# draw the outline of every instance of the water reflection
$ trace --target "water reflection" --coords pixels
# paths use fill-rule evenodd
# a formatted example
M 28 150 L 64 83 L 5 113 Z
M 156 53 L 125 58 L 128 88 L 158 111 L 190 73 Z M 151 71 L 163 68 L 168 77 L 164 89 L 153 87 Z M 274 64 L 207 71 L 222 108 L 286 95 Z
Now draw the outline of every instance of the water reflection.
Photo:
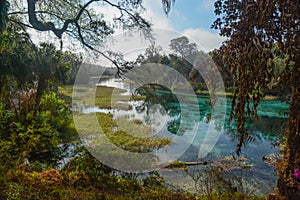
M 180 122 L 182 118 L 180 114 L 181 110 L 178 100 L 175 94 L 172 93 L 169 89 L 159 85 L 152 84 L 148 84 L 136 89 L 134 93 L 145 97 L 145 100 L 139 105 L 134 108 L 139 113 L 146 113 L 145 120 L 146 124 L 150 124 L 154 123 L 149 118 L 155 118 L 155 113 L 159 112 L 158 113 L 163 116 L 167 115 L 168 119 L 166 123 L 168 131 L 174 134 L 183 135 L 183 129 L 179 133 Z
M 236 131 L 236 125 L 234 121 L 229 125 L 224 124 L 224 120 L 215 120 L 219 118 L 211 119 L 211 109 L 207 103 L 209 100 L 207 96 L 198 96 L 198 102 L 192 100 L 186 104 L 180 104 L 175 94 L 168 89 L 158 85 L 146 85 L 135 90 L 126 82 L 116 82 L 113 78 L 100 83 L 100 85 L 112 86 L 124 89 L 145 97 L 143 101 L 133 101 L 129 103 L 133 106 L 133 110 L 128 111 L 120 110 L 108 110 L 93 108 L 89 110 L 84 110 L 84 112 L 109 112 L 113 113 L 115 118 L 126 115 L 128 119 L 140 119 L 146 124 L 152 125 L 159 128 L 155 131 L 161 133 L 155 136 L 165 136 L 171 134 L 181 136 L 192 144 L 179 159 L 183 161 L 199 161 L 199 148 L 204 139 L 204 135 L 211 125 L 216 130 L 222 133 L 217 143 L 213 149 L 203 160 L 217 160 L 225 156 L 235 154 L 236 146 L 240 139 Z M 244 146 L 242 150 L 241 155 L 249 159 L 251 164 L 252 176 L 252 181 L 256 181 L 256 194 L 266 193 L 273 190 L 277 179 L 274 168 L 261 160 L 264 155 L 275 154 L 279 153 L 278 147 L 273 145 L 277 140 L 279 128 L 284 119 L 284 113 L 288 106 L 278 101 L 263 101 L 258 108 L 258 119 L 247 119 L 248 139 L 244 141 Z M 187 180 L 177 180 L 183 176 L 178 174 L 178 170 L 160 172 L 165 175 L 166 181 L 173 185 L 182 186 L 181 183 Z M 196 122 L 198 127 L 196 136 L 192 141 L 188 141 L 189 136 L 195 131 L 194 126 Z M 188 118 L 183 122 L 181 113 L 185 109 L 189 110 Z M 227 105 L 226 109 L 230 110 L 230 99 L 223 99 L 220 101 L 227 101 Z M 224 115 L 223 110 L 215 108 L 217 114 Z
M 196 121 L 200 125 L 199 132 L 202 132 L 208 125 L 211 118 L 211 109 L 207 102 L 210 99 L 206 96 L 198 96 L 198 102 L 190 102 L 187 104 L 180 104 L 175 94 L 169 89 L 159 85 L 149 84 L 134 90 L 129 83 L 124 82 L 119 79 L 105 79 L 96 85 L 116 87 L 123 89 L 127 89 L 128 93 L 138 95 L 144 96 L 145 100 L 134 101 L 128 102 L 134 109 L 129 111 L 110 109 L 101 109 L 97 107 L 89 107 L 83 109 L 83 113 L 100 112 L 113 113 L 115 117 L 125 116 L 129 119 L 138 119 L 143 120 L 146 124 L 155 126 L 155 119 L 166 118 L 166 126 L 168 131 L 173 134 L 182 135 L 192 129 L 193 125 Z M 279 130 L 283 121 L 283 113 L 287 110 L 287 105 L 281 103 L 276 101 L 263 101 L 258 110 L 259 119 L 247 119 L 246 126 L 250 136 L 249 143 L 259 140 L 265 139 L 269 141 L 274 142 L 277 138 Z M 236 125 L 234 121 L 229 125 L 220 120 L 214 120 L 215 129 L 221 132 L 224 125 L 226 130 L 224 133 L 232 138 L 237 138 L 236 131 L 235 132 Z M 189 110 L 188 120 L 182 122 L 182 110 Z M 222 99 L 222 101 L 227 101 L 227 113 L 229 113 L 230 105 L 230 99 Z M 181 130 L 179 130 L 179 124 L 183 125 Z M 230 139 L 231 142 L 236 139 Z M 222 115 L 226 113 L 218 113 Z

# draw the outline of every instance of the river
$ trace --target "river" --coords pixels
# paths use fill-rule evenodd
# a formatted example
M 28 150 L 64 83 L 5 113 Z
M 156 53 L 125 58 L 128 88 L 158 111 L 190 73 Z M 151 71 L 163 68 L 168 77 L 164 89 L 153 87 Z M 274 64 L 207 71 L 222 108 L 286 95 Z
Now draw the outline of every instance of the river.
M 165 101 L 160 104 L 161 99 L 157 99 L 150 107 L 142 101 L 130 102 L 134 109 L 127 111 L 116 109 L 111 110 L 94 107 L 88 107 L 83 110 L 84 113 L 99 112 L 113 113 L 114 117 L 126 115 L 130 119 L 138 119 L 156 126 L 156 131 L 171 134 L 175 132 L 184 135 L 194 134 L 192 144 L 178 160 L 188 162 L 194 162 L 203 161 L 212 162 L 220 160 L 238 158 L 236 151 L 239 137 L 235 130 L 236 126 L 234 120 L 229 126 L 227 123 L 231 102 L 229 98 L 224 99 L 226 108 L 225 120 L 222 118 L 220 127 L 215 127 L 218 119 L 210 119 L 211 108 L 207 103 L 209 99 L 207 96 L 197 95 L 198 102 L 192 101 L 186 104 L 182 104 L 175 100 Z M 281 122 L 285 119 L 284 113 L 288 107 L 284 102 L 273 101 L 262 101 L 258 108 L 258 119 L 253 119 L 247 118 L 246 126 L 250 136 L 245 141 L 239 158 L 245 158 L 242 163 L 244 167 L 238 168 L 224 169 L 235 177 L 237 182 L 242 175 L 239 185 L 239 191 L 251 194 L 261 195 L 273 191 L 278 177 L 275 168 L 264 161 L 263 157 L 274 156 L 279 155 L 279 148 L 276 144 L 278 137 L 277 133 Z M 181 169 L 167 169 L 158 171 L 164 178 L 167 184 L 174 187 L 195 192 L 194 182 L 193 178 L 199 173 L 203 173 L 207 166 L 194 166 L 188 168 L 188 173 Z M 204 157 L 199 158 L 199 149 L 205 138 L 205 134 L 209 129 L 213 122 L 214 129 L 220 133 L 212 150 Z M 98 85 L 115 87 L 128 90 L 126 94 L 132 93 L 132 88 L 129 84 L 116 79 L 106 79 L 101 81 Z M 184 121 L 180 120 L 182 113 L 188 106 L 191 111 Z M 197 125 L 197 129 L 187 127 L 194 126 L 195 122 Z M 158 96 L 163 96 L 166 91 L 162 91 Z M 152 119 L 149 119 L 149 112 L 152 112 Z M 148 109 L 141 110 L 142 105 Z M 183 125 L 177 122 L 183 122 Z

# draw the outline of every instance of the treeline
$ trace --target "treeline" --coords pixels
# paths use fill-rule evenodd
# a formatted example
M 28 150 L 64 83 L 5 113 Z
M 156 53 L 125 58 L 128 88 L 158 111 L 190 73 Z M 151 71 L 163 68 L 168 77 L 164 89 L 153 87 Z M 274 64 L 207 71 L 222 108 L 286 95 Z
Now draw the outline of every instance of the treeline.
M 105 67 L 98 65 L 86 63 L 82 63 L 77 73 L 76 82 L 78 84 L 88 84 L 94 81 L 92 80 L 94 79 L 98 81 L 99 81 L 100 78 L 112 78 L 116 77 L 117 73 L 117 69 L 109 67 Z M 71 84 L 75 83 L 73 82 L 69 83 Z
M 135 65 L 139 65 L 149 63 L 158 63 L 166 65 L 176 70 L 187 79 L 191 83 L 195 90 L 207 90 L 207 86 L 198 67 L 201 66 L 201 68 L 208 71 L 216 68 L 221 75 L 225 88 L 227 92 L 233 92 L 234 80 L 232 70 L 232 66 L 227 65 L 224 61 L 224 57 L 219 50 L 214 50 L 210 52 L 205 52 L 198 50 L 196 43 L 191 43 L 187 37 L 183 36 L 182 37 L 171 39 L 169 46 L 173 53 L 167 55 L 162 52 L 162 47 L 152 45 L 147 48 L 144 53 L 139 55 L 135 61 Z M 272 50 L 273 54 L 272 62 L 275 64 L 273 70 L 274 76 L 263 90 L 252 92 L 259 92 L 265 95 L 279 96 L 284 98 L 291 92 L 291 88 L 287 86 L 282 87 L 280 76 L 285 67 L 285 63 L 288 59 L 288 56 L 280 52 L 278 45 L 275 45 Z

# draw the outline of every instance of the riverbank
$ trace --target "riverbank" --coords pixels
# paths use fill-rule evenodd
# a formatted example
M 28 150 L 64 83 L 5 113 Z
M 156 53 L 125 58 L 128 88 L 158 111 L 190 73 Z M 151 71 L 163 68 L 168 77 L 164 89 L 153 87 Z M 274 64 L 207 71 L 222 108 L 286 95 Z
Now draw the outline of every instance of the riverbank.
M 220 97 L 224 97 L 231 98 L 233 97 L 233 93 L 229 92 L 215 92 L 216 95 Z M 261 100 L 271 101 L 274 100 L 280 100 L 280 97 L 277 96 L 267 95 Z M 196 90 L 196 94 L 198 95 L 202 95 L 209 96 L 210 94 L 210 92 L 205 90 Z

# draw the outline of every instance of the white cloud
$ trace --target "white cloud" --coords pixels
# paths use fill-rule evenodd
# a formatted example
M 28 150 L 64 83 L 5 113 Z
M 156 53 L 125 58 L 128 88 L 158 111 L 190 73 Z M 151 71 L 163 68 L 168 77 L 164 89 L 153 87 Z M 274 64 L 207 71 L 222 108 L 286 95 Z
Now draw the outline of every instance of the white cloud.
M 187 29 L 183 31 L 183 35 L 185 35 L 189 38 L 191 42 L 195 42 L 198 46 L 199 49 L 205 51 L 210 51 L 221 46 L 222 42 L 225 41 L 226 38 L 219 36 L 218 34 L 212 33 L 206 30 L 200 29 Z
M 144 18 L 150 21 L 154 26 L 162 28 L 171 28 L 171 23 L 169 19 L 165 14 L 163 10 L 162 5 L 160 1 L 146 0 L 144 0 L 143 6 L 144 6 L 146 10 L 142 13 L 141 14 Z M 120 15 L 118 9 L 114 8 L 109 5 L 108 5 L 101 3 L 95 3 L 97 4 L 93 4 L 93 8 L 97 13 L 101 13 L 104 14 L 104 19 L 110 21 L 111 23 L 113 18 Z
M 199 9 L 201 10 L 205 9 L 203 10 L 214 10 L 214 4 L 215 0 L 202 0 L 200 4 L 200 5 Z
M 159 28 L 163 28 L 170 29 L 172 28 L 170 19 L 167 17 L 163 10 L 162 6 L 161 1 L 145 0 L 144 2 L 144 6 L 146 9 L 142 16 L 143 16 L 151 22 L 155 27 Z
M 221 37 L 217 33 L 213 33 L 208 30 L 197 28 L 192 28 L 186 29 L 180 33 L 173 28 L 172 24 L 177 22 L 171 22 L 169 18 L 164 14 L 161 3 L 160 1 L 145 0 L 144 4 L 146 9 L 147 9 L 144 15 L 146 19 L 150 19 L 154 26 L 155 32 L 159 32 L 157 35 L 158 42 L 156 43 L 166 48 L 169 44 L 170 40 L 183 35 L 187 36 L 191 41 L 197 43 L 199 50 L 210 51 L 221 46 L 221 44 L 226 38 Z M 204 9 L 208 10 L 213 9 L 214 5 L 214 0 L 203 0 L 200 4 L 202 10 Z M 170 15 L 174 14 L 177 15 L 181 15 L 181 13 L 175 9 L 172 9 Z M 170 35 L 166 35 L 163 33 L 175 33 Z M 168 30 L 170 31 L 163 31 L 163 29 Z M 182 18 L 186 18 L 183 15 Z
M 219 47 L 225 39 L 221 37 L 216 34 L 212 33 L 207 30 L 199 29 L 187 29 L 182 32 L 178 32 L 173 28 L 172 24 L 177 23 L 171 21 L 165 14 L 162 7 L 161 1 L 145 0 L 144 2 L 144 6 L 147 10 L 142 14 L 146 19 L 150 20 L 153 25 L 153 30 L 157 39 L 156 44 L 162 47 L 165 53 L 170 53 L 169 48 L 170 40 L 184 35 L 188 37 L 191 42 L 195 42 L 200 50 L 209 51 Z M 138 33 L 132 37 L 125 37 L 126 35 L 121 31 L 116 31 L 114 44 L 109 43 L 110 48 L 116 51 L 120 52 L 125 53 L 125 57 L 130 59 L 134 58 L 138 54 L 144 52 L 149 45 L 149 41 L 145 41 Z M 110 19 L 111 20 L 114 16 L 119 14 L 117 10 L 113 9 L 109 6 L 98 4 L 93 4 L 94 8 L 96 12 L 103 13 L 106 19 Z M 44 33 L 33 31 L 33 37 L 36 42 L 41 41 L 47 41 L 55 42 L 59 47 L 59 41 L 52 38 L 55 38 L 52 33 Z M 82 48 L 79 44 L 74 45 L 64 39 L 65 43 L 64 46 L 70 49 L 73 47 L 77 51 Z M 109 65 L 106 59 L 100 59 L 99 61 L 105 65 Z M 180 13 L 173 9 L 170 14 L 180 15 Z M 102 48 L 98 46 L 99 50 Z

